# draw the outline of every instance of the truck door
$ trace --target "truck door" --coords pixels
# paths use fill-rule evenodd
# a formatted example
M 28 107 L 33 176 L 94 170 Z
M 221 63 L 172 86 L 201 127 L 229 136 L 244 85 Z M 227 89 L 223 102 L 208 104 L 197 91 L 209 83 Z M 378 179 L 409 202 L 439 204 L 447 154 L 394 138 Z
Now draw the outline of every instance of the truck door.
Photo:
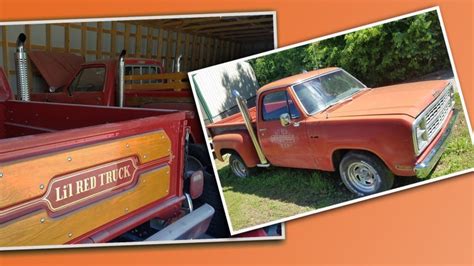
M 106 69 L 105 65 L 103 66 L 92 66 L 83 68 L 76 76 L 67 89 L 67 92 L 72 99 L 72 103 L 78 104 L 97 105 L 104 105 L 105 98 L 105 94 L 104 90 L 106 81 Z
M 257 129 L 261 146 L 265 155 L 271 164 L 278 166 L 300 168 L 311 168 L 313 161 L 306 132 L 306 126 L 304 118 L 295 105 L 293 100 L 286 90 L 279 90 L 277 91 L 272 91 L 263 95 L 263 97 L 259 97 L 259 113 L 257 119 Z M 280 122 L 280 116 L 286 113 L 290 114 L 291 120 L 291 124 L 287 126 L 282 126 Z

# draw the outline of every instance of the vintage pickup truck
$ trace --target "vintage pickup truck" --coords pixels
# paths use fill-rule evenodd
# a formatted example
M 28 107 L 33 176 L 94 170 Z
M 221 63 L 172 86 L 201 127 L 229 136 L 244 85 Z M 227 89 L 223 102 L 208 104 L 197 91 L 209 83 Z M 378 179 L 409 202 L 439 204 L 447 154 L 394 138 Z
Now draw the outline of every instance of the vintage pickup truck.
M 198 237 L 206 231 L 214 212 L 210 205 L 203 204 L 198 208 L 193 208 L 192 200 L 198 198 L 203 191 L 203 171 L 184 172 L 189 133 L 186 112 L 162 110 L 46 103 L 28 101 L 28 91 L 22 88 L 20 92 L 22 100 L 15 100 L 2 68 L 0 68 L 0 247 L 74 243 L 89 243 L 113 241 L 120 236 L 123 241 L 150 238 L 156 240 L 185 239 Z M 26 77 L 26 68 L 16 67 L 19 72 L 19 87 L 23 88 L 28 81 Z M 17 60 L 22 60 L 21 50 L 17 55 Z
M 204 186 L 204 191 L 201 197 L 195 200 L 196 204 L 210 203 L 216 211 L 209 227 L 209 233 L 215 237 L 226 237 L 230 236 L 216 181 L 213 175 L 212 166 L 209 155 L 205 146 L 201 125 L 197 116 L 194 102 L 186 72 L 164 73 L 164 67 L 157 59 L 125 58 L 125 50 L 118 59 L 106 59 L 81 64 L 65 84 L 58 87 L 54 82 L 57 78 L 58 68 L 63 66 L 65 62 L 60 62 L 56 65 L 50 60 L 44 56 L 31 57 L 32 62 L 50 86 L 48 90 L 40 92 L 35 91 L 28 93 L 28 99 L 34 101 L 63 103 L 85 105 L 96 105 L 185 111 L 185 117 L 189 132 L 189 138 L 188 153 L 186 157 L 186 171 L 202 170 L 206 172 Z M 29 61 L 24 46 L 26 39 L 26 35 L 20 34 L 17 40 L 17 50 L 19 46 L 24 51 L 25 61 Z M 176 63 L 176 71 L 180 70 L 179 59 Z
M 342 181 L 349 190 L 359 195 L 368 195 L 389 189 L 393 186 L 394 176 L 417 176 L 422 178 L 427 177 L 438 161 L 446 145 L 457 116 L 457 110 L 453 109 L 454 99 L 453 85 L 448 80 L 440 80 L 411 83 L 375 88 L 368 88 L 358 80 L 340 68 L 325 68 L 285 78 L 266 85 L 257 91 L 256 107 L 247 110 L 244 99 L 235 93 L 240 112 L 208 126 L 217 158 L 223 161 L 223 154 L 230 154 L 229 162 L 231 170 L 238 177 L 248 177 L 256 167 L 267 167 L 271 164 L 275 166 L 296 168 L 317 169 L 325 171 L 339 171 Z

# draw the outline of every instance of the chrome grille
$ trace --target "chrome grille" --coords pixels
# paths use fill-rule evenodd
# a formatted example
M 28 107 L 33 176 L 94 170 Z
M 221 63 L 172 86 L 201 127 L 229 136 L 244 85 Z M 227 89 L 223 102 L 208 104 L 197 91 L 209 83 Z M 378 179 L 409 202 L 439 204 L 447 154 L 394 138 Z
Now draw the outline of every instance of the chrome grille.
M 427 134 L 428 132 L 428 137 L 429 143 L 434 138 L 441 129 L 442 126 L 446 120 L 448 116 L 449 112 L 453 106 L 453 99 L 451 95 L 452 89 L 452 84 L 449 84 L 448 86 L 429 107 L 428 107 L 425 112 Z

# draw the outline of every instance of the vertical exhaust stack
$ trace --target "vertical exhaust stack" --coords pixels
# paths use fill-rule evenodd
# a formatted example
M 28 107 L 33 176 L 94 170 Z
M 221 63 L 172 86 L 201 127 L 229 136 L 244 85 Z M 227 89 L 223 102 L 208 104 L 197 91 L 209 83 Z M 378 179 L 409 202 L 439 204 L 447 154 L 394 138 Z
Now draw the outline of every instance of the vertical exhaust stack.
M 259 144 L 251 123 L 251 118 L 247 108 L 246 100 L 235 90 L 233 90 L 232 93 L 236 99 L 237 104 L 240 111 L 243 117 L 244 121 L 245 124 L 250 136 L 253 144 L 255 148 L 260 161 L 260 164 L 256 165 L 259 167 L 269 167 L 270 165 L 266 159 L 266 158 Z
M 182 55 L 183 54 L 179 55 L 176 61 L 176 72 L 180 72 L 181 68 L 180 65 L 181 67 L 181 63 Z
M 118 80 L 118 100 L 117 100 L 119 108 L 124 106 L 124 86 L 125 64 L 125 60 L 126 50 L 122 50 L 122 51 L 119 57 L 118 64 L 118 73 L 119 71 Z
M 17 44 L 15 56 L 15 60 L 17 80 L 17 87 L 20 101 L 30 101 L 30 95 L 28 75 L 28 59 L 27 54 L 24 47 L 24 44 L 26 40 L 26 35 L 22 33 L 17 37 Z

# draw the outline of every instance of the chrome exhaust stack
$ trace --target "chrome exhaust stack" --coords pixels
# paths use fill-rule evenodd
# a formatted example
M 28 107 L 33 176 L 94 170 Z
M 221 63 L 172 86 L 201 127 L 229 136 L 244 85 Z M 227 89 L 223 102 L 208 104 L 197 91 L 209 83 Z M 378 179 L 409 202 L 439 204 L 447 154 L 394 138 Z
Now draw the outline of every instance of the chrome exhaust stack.
M 26 40 L 26 35 L 22 33 L 17 38 L 17 44 L 15 55 L 15 61 L 17 81 L 17 88 L 20 101 L 30 101 L 30 93 L 28 75 L 28 59 L 27 54 L 25 50 L 24 44 Z
M 238 91 L 234 90 L 231 92 L 236 99 L 236 102 L 241 113 L 243 117 L 245 125 L 248 131 L 260 161 L 260 164 L 256 165 L 259 167 L 269 167 L 270 165 L 267 160 L 260 146 L 257 138 L 252 126 L 251 119 L 250 115 L 247 108 L 247 103 L 245 99 L 240 95 Z
M 118 78 L 118 92 L 117 102 L 119 107 L 123 107 L 124 105 L 124 93 L 125 89 L 124 86 L 125 64 L 125 60 L 126 50 L 122 50 L 122 51 L 119 57 L 118 64 L 118 73 L 119 71 Z
M 181 63 L 182 55 L 183 54 L 179 55 L 176 61 L 176 72 L 180 72 L 181 68 L 180 69 Z

